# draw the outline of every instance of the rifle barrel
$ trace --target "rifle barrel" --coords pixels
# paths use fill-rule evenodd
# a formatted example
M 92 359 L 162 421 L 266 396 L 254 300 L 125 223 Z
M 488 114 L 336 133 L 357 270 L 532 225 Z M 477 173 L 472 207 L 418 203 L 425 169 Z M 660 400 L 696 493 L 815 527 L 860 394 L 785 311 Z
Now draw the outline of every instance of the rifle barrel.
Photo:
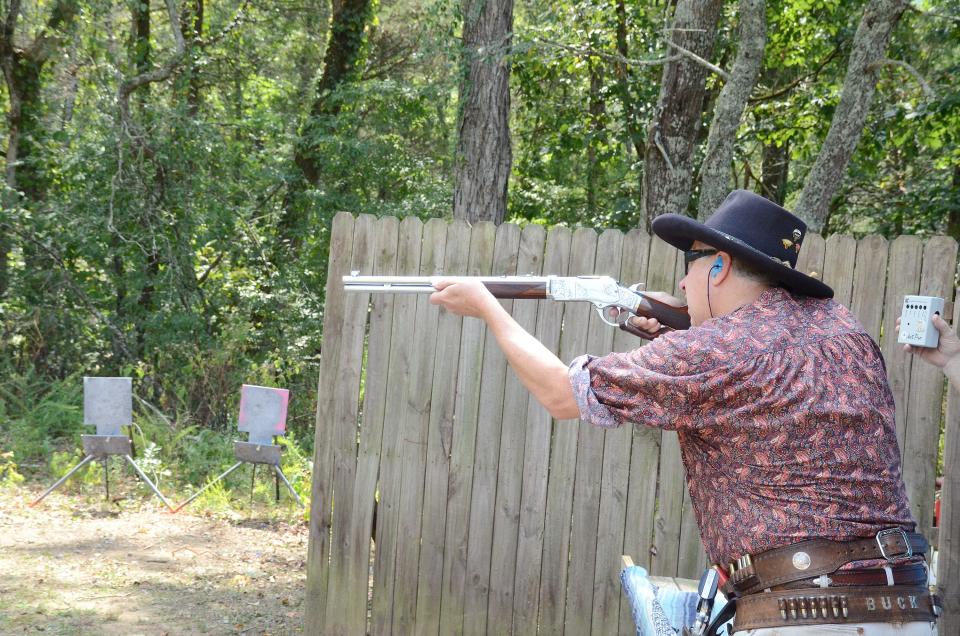
M 434 282 L 443 279 L 456 279 L 456 276 L 343 276 L 344 290 L 372 293 L 431 293 L 437 291 L 433 286 Z M 470 277 L 481 281 L 495 297 L 503 299 L 537 299 L 546 298 L 548 277 L 530 276 L 495 276 L 493 277 Z

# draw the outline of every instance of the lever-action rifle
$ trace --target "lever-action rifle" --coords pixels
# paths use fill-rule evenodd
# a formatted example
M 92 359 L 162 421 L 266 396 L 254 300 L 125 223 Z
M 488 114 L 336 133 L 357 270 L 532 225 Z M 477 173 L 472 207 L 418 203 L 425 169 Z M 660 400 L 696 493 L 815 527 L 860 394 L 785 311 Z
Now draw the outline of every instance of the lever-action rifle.
M 432 293 L 437 291 L 432 284 L 445 278 L 480 280 L 497 299 L 550 299 L 558 301 L 585 301 L 593 304 L 604 322 L 646 339 L 652 339 L 668 331 L 689 328 L 690 322 L 686 307 L 675 307 L 659 301 L 644 293 L 621 285 L 609 276 L 496 276 L 492 277 L 436 276 L 361 276 L 354 272 L 348 276 L 343 276 L 344 290 L 371 293 Z M 633 315 L 657 319 L 663 325 L 655 334 L 636 328 L 629 320 Z

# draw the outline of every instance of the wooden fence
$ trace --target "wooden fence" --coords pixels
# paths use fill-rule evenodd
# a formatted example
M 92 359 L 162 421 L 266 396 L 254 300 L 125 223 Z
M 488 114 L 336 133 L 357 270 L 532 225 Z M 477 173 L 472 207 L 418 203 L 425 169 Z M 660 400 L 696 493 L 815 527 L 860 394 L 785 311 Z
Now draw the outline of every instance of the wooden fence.
M 645 281 L 649 289 L 675 290 L 683 267 L 677 250 L 639 230 L 628 232 L 484 224 L 342 215 L 333 219 L 318 405 L 306 600 L 307 634 L 632 634 L 634 627 L 617 579 L 622 553 L 655 574 L 697 578 L 706 562 L 685 486 L 676 433 L 637 427 L 605 431 L 573 421 L 555 422 L 523 389 L 480 320 L 459 318 L 430 305 L 426 295 L 344 294 L 340 277 L 354 270 L 375 275 L 608 274 L 625 282 Z M 954 500 L 960 480 L 950 468 L 960 461 L 960 397 L 952 389 L 944 410 L 944 381 L 939 371 L 902 353 L 893 328 L 904 294 L 938 295 L 953 301 L 957 246 L 951 238 L 864 238 L 807 236 L 798 267 L 819 273 L 882 346 L 897 404 L 897 430 L 911 505 L 925 532 L 931 532 L 941 423 L 947 422 L 939 578 L 949 613 L 940 633 L 959 633 L 960 509 Z M 566 362 L 580 354 L 630 350 L 641 341 L 602 323 L 587 303 L 503 301 L 516 319 Z

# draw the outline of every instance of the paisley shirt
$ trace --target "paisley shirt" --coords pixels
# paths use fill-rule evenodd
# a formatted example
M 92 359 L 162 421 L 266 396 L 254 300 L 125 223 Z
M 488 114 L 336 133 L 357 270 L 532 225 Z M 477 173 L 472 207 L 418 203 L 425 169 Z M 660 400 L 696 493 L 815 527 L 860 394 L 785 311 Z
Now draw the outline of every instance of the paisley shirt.
M 916 527 L 907 503 L 895 430 L 894 406 L 880 349 L 846 308 L 831 300 L 794 296 L 783 289 L 772 287 L 751 304 L 687 330 L 669 333 L 634 351 L 597 357 L 581 356 L 570 365 L 570 376 L 582 418 L 599 427 L 616 427 L 628 422 L 677 431 L 693 507 L 710 561 L 724 564 L 746 553 L 751 554 L 812 538 L 846 540 L 869 536 L 886 527 L 899 526 L 910 532 Z

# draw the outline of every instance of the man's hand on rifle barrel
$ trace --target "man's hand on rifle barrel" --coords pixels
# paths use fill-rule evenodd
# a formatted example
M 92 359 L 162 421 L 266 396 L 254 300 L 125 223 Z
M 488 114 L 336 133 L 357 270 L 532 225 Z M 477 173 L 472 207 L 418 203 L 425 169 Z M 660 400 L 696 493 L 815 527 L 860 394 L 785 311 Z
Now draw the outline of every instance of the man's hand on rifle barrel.
M 456 315 L 484 318 L 489 315 L 489 312 L 493 305 L 501 306 L 497 300 L 481 281 L 474 279 L 441 278 L 433 282 L 434 287 L 439 290 L 431 294 L 430 299 L 431 304 L 439 305 Z

